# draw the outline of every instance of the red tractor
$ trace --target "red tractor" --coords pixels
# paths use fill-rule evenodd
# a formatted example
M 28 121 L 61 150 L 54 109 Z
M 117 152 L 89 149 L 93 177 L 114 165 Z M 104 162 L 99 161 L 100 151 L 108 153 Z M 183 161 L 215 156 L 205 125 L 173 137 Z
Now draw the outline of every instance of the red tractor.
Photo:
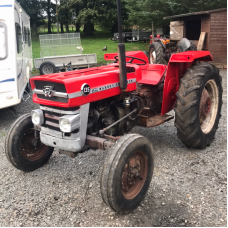
M 149 64 L 147 56 L 141 51 L 125 52 L 124 43 L 118 44 L 119 53 L 105 54 L 105 60 L 113 60 L 117 62 L 106 66 L 34 77 L 30 81 L 33 92 L 33 102 L 40 104 L 40 108 L 20 117 L 11 127 L 5 140 L 5 149 L 8 160 L 18 169 L 28 172 L 36 170 L 47 163 L 55 148 L 61 153 L 74 158 L 78 153 L 82 153 L 90 148 L 109 150 L 104 166 L 101 178 L 101 194 L 104 202 L 113 210 L 120 213 L 128 213 L 135 209 L 143 199 L 150 185 L 154 167 L 154 152 L 151 142 L 146 138 L 137 134 L 127 134 L 136 124 L 147 128 L 160 125 L 174 117 L 166 114 L 174 109 L 175 113 L 175 125 L 177 129 L 178 136 L 187 147 L 204 148 L 210 145 L 215 135 L 219 122 L 222 103 L 222 92 L 221 77 L 217 68 L 207 62 L 213 60 L 209 51 L 192 51 L 175 54 L 171 56 L 168 66 L 163 65 Z M 120 20 L 119 30 L 122 35 Z M 120 0 L 118 5 L 120 13 Z
M 153 37 L 151 34 L 150 38 L 149 57 L 149 63 L 152 64 L 163 64 L 166 62 L 168 63 L 172 55 L 173 54 L 179 52 L 191 51 L 195 51 L 198 49 L 197 48 L 193 41 L 189 40 L 186 38 L 181 38 L 179 42 L 175 41 L 170 41 L 170 39 L 163 36 L 158 35 L 156 36 L 153 41 Z

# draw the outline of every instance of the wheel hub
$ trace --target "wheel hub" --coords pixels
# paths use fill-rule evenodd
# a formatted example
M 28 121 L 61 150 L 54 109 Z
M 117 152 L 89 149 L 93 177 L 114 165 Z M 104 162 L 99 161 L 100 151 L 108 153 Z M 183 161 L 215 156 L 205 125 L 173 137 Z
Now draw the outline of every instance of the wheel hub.
M 210 113 L 211 105 L 211 101 L 210 96 L 206 89 L 204 89 L 202 93 L 200 104 L 200 121 L 201 125 L 202 123 L 209 114 Z
M 218 88 L 215 81 L 213 80 L 209 80 L 206 84 L 204 89 L 203 90 L 201 97 L 199 111 L 199 120 L 201 128 L 204 134 L 208 134 L 210 132 L 214 125 L 217 115 L 218 111 L 219 95 Z
M 47 146 L 41 143 L 40 139 L 39 138 L 35 138 L 34 133 L 34 129 L 28 129 L 24 134 L 21 141 L 21 148 L 22 154 L 24 158 L 30 161 L 35 161 L 41 158 L 45 153 L 47 149 Z
M 156 53 L 154 49 L 152 49 L 151 52 L 150 59 L 150 63 L 154 63 L 155 60 L 156 62 Z
M 44 66 L 43 70 L 45 74 L 49 74 L 53 73 L 53 67 L 51 65 L 48 65 Z
M 123 196 L 127 199 L 133 199 L 141 190 L 145 182 L 148 171 L 147 159 L 144 153 L 142 152 L 137 152 L 131 156 L 124 168 L 122 175 L 122 192 Z

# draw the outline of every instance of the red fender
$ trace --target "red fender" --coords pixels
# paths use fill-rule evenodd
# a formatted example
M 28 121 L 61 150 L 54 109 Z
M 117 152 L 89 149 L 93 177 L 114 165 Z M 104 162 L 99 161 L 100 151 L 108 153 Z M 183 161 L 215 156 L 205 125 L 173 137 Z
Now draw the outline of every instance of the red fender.
M 180 80 L 183 76 L 188 68 L 189 68 L 197 61 L 212 61 L 213 59 L 209 51 L 188 51 L 186 52 L 174 54 L 172 55 L 168 65 L 165 81 L 164 88 L 163 97 L 162 110 L 161 115 L 163 115 L 167 113 L 173 109 L 176 101 L 176 93 L 178 92 L 179 88 Z

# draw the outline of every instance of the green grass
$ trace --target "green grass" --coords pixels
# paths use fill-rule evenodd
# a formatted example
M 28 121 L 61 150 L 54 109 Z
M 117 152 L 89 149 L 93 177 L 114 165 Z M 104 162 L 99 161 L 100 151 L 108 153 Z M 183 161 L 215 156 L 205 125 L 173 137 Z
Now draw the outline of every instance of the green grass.
M 116 53 L 117 51 L 117 42 L 109 40 L 109 38 L 113 38 L 114 35 L 108 32 L 94 32 L 94 36 L 88 37 L 81 33 L 81 40 L 82 46 L 84 49 L 83 54 L 89 54 L 96 53 L 97 55 L 97 63 L 102 64 L 104 64 L 108 62 L 104 60 L 104 54 L 107 53 Z M 131 43 L 125 43 L 126 47 L 126 51 L 138 51 L 136 50 L 148 51 L 149 49 L 149 43 L 138 42 L 135 42 Z M 34 37 L 32 38 L 33 52 L 33 58 L 39 58 L 40 56 L 40 48 L 39 37 Z M 102 51 L 102 50 L 104 46 L 107 46 L 107 52 Z

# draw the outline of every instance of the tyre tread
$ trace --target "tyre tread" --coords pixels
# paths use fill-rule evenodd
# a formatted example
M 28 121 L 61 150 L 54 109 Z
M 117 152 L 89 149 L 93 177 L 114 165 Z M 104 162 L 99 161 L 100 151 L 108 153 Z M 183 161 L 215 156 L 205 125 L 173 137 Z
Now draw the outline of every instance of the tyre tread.
M 200 127 L 198 117 L 200 101 L 199 99 L 201 96 L 200 91 L 204 88 L 202 88 L 209 79 L 206 78 L 213 78 L 218 84 L 219 90 L 222 94 L 221 76 L 219 74 L 219 70 L 213 65 L 206 62 L 201 63 L 197 63 L 187 70 L 184 76 L 182 77 L 179 90 L 176 94 L 177 95 L 177 99 L 174 110 L 176 118 L 175 119 L 175 124 L 177 131 L 178 136 L 183 143 L 190 147 L 196 147 L 202 149 L 209 145 L 217 129 L 218 122 L 221 117 L 220 116 L 222 102 L 219 101 L 219 107 L 217 116 L 218 119 L 215 124 L 213 129 L 211 131 L 212 137 L 210 134 L 210 137 L 204 134 L 203 133 Z M 219 97 L 220 101 L 222 96 L 220 93 Z

